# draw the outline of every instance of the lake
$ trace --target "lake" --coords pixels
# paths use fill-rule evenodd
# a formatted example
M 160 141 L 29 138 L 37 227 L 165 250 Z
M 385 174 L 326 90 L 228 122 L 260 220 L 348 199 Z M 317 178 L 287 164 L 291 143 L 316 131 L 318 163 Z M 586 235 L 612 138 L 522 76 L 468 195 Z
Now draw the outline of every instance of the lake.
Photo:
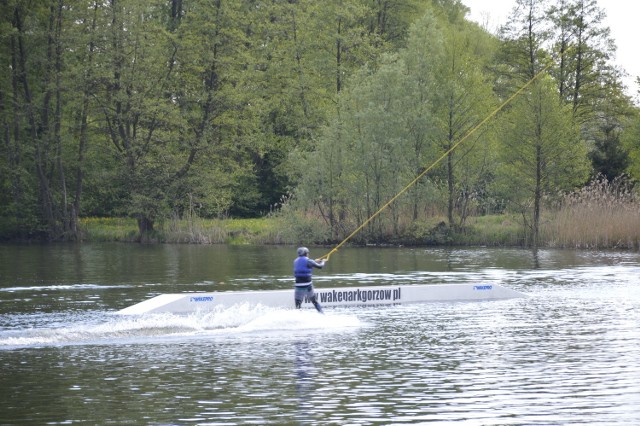
M 316 288 L 453 283 L 495 283 L 527 294 L 526 298 L 497 301 L 430 303 L 406 305 L 329 308 L 323 317 L 310 308 L 301 311 L 242 305 L 200 314 L 123 316 L 116 311 L 162 293 L 281 289 L 292 289 L 291 269 L 296 247 L 273 247 L 94 243 L 37 245 L 0 244 L 0 424 L 138 424 L 167 425 L 302 424 L 358 425 L 385 424 L 475 425 L 633 425 L 640 420 L 640 254 L 636 252 L 553 250 L 532 251 L 491 248 L 345 248 L 332 255 L 327 268 L 314 274 Z M 328 253 L 328 248 L 312 248 L 312 258 Z

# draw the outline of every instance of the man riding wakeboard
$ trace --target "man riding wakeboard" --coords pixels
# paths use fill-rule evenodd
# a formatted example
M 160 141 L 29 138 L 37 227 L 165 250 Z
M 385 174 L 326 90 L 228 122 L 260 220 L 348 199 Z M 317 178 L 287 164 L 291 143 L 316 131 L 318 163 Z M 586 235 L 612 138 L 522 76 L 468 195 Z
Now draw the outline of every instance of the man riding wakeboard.
M 296 309 L 300 309 L 305 296 L 314 305 L 318 312 L 323 313 L 323 309 L 317 300 L 317 295 L 315 294 L 312 282 L 312 276 L 313 268 L 321 269 L 326 265 L 326 260 L 322 259 L 319 262 L 309 258 L 309 249 L 305 247 L 301 247 L 297 249 L 297 257 L 293 263 L 293 268 L 295 280 L 295 291 L 294 296 Z

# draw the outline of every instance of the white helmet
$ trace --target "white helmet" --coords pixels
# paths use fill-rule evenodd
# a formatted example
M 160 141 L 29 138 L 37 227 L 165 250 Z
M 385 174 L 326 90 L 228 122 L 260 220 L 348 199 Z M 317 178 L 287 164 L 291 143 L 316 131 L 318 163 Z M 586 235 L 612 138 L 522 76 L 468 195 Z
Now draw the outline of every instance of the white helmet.
M 307 256 L 309 253 L 309 249 L 305 247 L 299 247 L 297 250 L 297 255 L 300 256 Z

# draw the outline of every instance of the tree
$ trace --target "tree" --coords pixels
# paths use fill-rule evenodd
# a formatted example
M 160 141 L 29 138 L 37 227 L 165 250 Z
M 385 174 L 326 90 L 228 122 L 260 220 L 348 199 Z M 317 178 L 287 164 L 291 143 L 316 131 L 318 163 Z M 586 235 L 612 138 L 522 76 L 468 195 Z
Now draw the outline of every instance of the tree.
M 172 212 L 179 215 L 196 205 L 199 213 L 208 216 L 221 214 L 230 208 L 235 193 L 248 172 L 241 164 L 246 161 L 246 138 L 253 130 L 252 106 L 249 101 L 252 71 L 245 34 L 246 28 L 239 28 L 236 24 L 246 11 L 241 2 L 201 1 L 191 3 L 182 9 L 179 25 L 170 25 L 168 30 L 164 20 L 167 6 L 163 3 L 143 3 L 125 9 L 117 0 L 110 2 L 109 46 L 103 59 L 104 83 L 101 95 L 105 129 L 120 165 L 121 182 L 126 182 L 129 201 L 126 212 L 137 219 L 141 237 L 153 230 L 155 222 Z
M 346 229 L 345 220 L 354 226 L 368 219 L 415 177 L 424 164 L 435 158 L 435 150 L 428 136 L 434 127 L 433 102 L 435 90 L 435 64 L 442 62 L 442 40 L 435 15 L 428 13 L 413 26 L 407 47 L 398 55 L 387 55 L 376 69 L 362 69 L 353 80 L 355 85 L 341 92 L 338 117 L 326 128 L 318 141 L 316 153 L 296 158 L 305 173 L 296 196 L 313 202 L 335 231 Z M 408 205 L 405 201 L 395 203 L 389 208 L 391 219 L 376 218 L 368 224 L 365 239 L 381 239 L 388 223 L 396 233 L 399 228 L 400 212 Z M 413 212 L 417 211 L 418 193 L 414 193 Z
M 470 203 L 482 193 L 493 169 L 491 162 L 492 155 L 488 145 L 490 133 L 484 128 L 470 136 L 469 140 L 454 150 L 455 145 L 478 125 L 496 106 L 490 80 L 490 74 L 484 71 L 493 52 L 487 35 L 477 27 L 468 23 L 463 19 L 466 8 L 457 2 L 442 10 L 447 12 L 443 17 L 444 49 L 444 59 L 436 71 L 438 79 L 434 112 L 438 124 L 432 137 L 434 143 L 440 144 L 443 153 L 447 153 L 445 162 L 447 194 L 447 215 L 449 227 L 462 226 L 469 212 Z M 457 224 L 454 216 L 456 212 L 459 219 Z
M 50 239 L 57 238 L 69 231 L 69 219 L 65 170 L 62 164 L 63 147 L 62 110 L 64 104 L 61 76 L 63 69 L 63 0 L 49 2 L 43 1 L 28 5 L 20 2 L 3 5 L 7 21 L 3 21 L 3 28 L 7 30 L 9 45 L 2 56 L 8 67 L 10 79 L 2 82 L 0 101 L 5 125 L 4 142 L 10 178 L 7 182 L 12 196 L 12 211 L 15 216 L 17 226 L 29 232 L 42 232 Z
M 185 5 L 179 27 L 171 37 L 175 47 L 175 72 L 178 77 L 172 84 L 170 96 L 175 107 L 176 138 L 172 152 L 176 159 L 183 159 L 173 171 L 170 190 L 171 208 L 178 215 L 195 205 L 199 214 L 206 217 L 226 215 L 235 205 L 241 213 L 258 198 L 251 161 L 254 140 L 259 138 L 257 134 L 259 103 L 258 69 L 254 43 L 262 43 L 250 36 L 255 32 L 254 11 L 250 3 L 237 1 L 231 2 L 201 0 Z
M 96 89 L 96 83 L 94 78 L 96 49 L 98 33 L 97 29 L 100 9 L 99 3 L 95 2 L 92 7 L 73 7 L 73 21 L 77 27 L 70 32 L 68 44 L 76 43 L 84 47 L 76 50 L 77 54 L 66 59 L 70 74 L 75 74 L 77 70 L 84 70 L 81 74 L 82 78 L 77 79 L 64 75 L 66 82 L 77 81 L 77 89 L 69 92 L 79 95 L 70 100 L 69 105 L 77 106 L 77 112 L 71 120 L 71 127 L 72 138 L 77 144 L 77 157 L 73 160 L 66 162 L 69 169 L 75 176 L 72 186 L 73 200 L 70 207 L 69 216 L 69 238 L 81 240 L 81 231 L 78 224 L 82 209 L 85 182 L 86 160 L 90 137 L 95 135 L 89 124 L 89 119 L 97 114 L 92 96 Z
M 364 65 L 375 66 L 381 52 L 390 49 L 381 37 L 367 31 L 366 24 L 371 14 L 370 2 L 359 0 L 345 0 L 321 3 L 305 0 L 296 2 L 279 1 L 270 3 L 263 11 L 255 30 L 258 37 L 256 48 L 258 60 L 257 97 L 260 124 L 257 130 L 259 134 L 252 149 L 252 155 L 256 172 L 256 180 L 253 186 L 260 189 L 263 210 L 279 202 L 299 179 L 295 159 L 290 157 L 290 153 L 312 151 L 315 146 L 315 140 L 322 127 L 337 113 L 339 95 L 351 75 Z
M 620 138 L 622 142 L 623 148 L 629 154 L 629 163 L 627 168 L 627 172 L 634 180 L 640 180 L 640 108 L 634 107 L 631 111 L 626 120 L 623 127 L 623 131 Z M 640 87 L 640 76 L 636 80 L 638 87 Z
M 607 62 L 615 50 L 615 46 L 610 36 L 610 29 L 602 25 L 605 17 L 604 11 L 598 7 L 597 0 L 574 0 L 572 1 L 563 1 L 556 7 L 551 7 L 548 12 L 551 22 L 555 26 L 557 35 L 560 59 L 560 70 L 557 74 L 561 97 L 571 103 L 573 112 L 578 122 L 582 123 L 590 119 L 596 102 L 603 96 L 600 76 L 609 68 Z
M 530 231 L 530 244 L 537 249 L 543 197 L 565 190 L 572 190 L 585 182 L 589 171 L 584 144 L 580 143 L 579 131 L 572 119 L 571 108 L 558 99 L 555 84 L 549 77 L 543 77 L 533 83 L 530 90 L 514 101 L 513 108 L 504 116 L 505 128 L 502 136 L 501 165 L 500 180 L 510 200 L 518 206 Z
M 164 56 L 165 48 L 169 51 L 165 30 L 153 16 L 162 12 L 162 7 L 159 3 L 123 5 L 120 0 L 110 0 L 104 10 L 104 18 L 111 21 L 102 28 L 108 28 L 102 49 L 99 77 L 103 83 L 99 96 L 105 132 L 109 137 L 115 158 L 119 160 L 129 196 L 128 214 L 136 218 L 141 236 L 153 231 L 155 222 L 164 210 L 166 201 L 164 197 L 170 168 L 162 154 L 161 146 L 167 146 L 172 136 L 166 131 L 171 127 L 170 116 L 172 107 L 167 93 L 174 65 Z
M 502 94 L 505 98 L 537 75 L 544 67 L 549 58 L 544 48 L 549 39 L 549 29 L 545 18 L 544 11 L 548 0 L 517 0 L 512 13 L 509 17 L 507 24 L 501 27 L 499 35 L 502 45 L 498 55 L 498 62 L 505 64 L 499 70 L 505 77 L 506 94 Z
M 604 83 L 601 91 L 608 93 L 600 99 L 594 107 L 595 116 L 588 126 L 583 126 L 583 134 L 586 134 L 593 146 L 589 154 L 593 168 L 592 177 L 602 176 L 611 182 L 626 173 L 631 161 L 628 149 L 623 146 L 622 135 L 626 126 L 632 123 L 630 119 L 633 115 L 634 108 L 630 99 L 624 93 L 620 77 L 615 73 L 607 80 L 602 79 Z
M 553 6 L 547 11 L 550 22 L 554 25 L 555 46 L 559 59 L 559 65 L 555 67 L 553 73 L 558 83 L 560 97 L 572 106 L 572 110 L 575 120 L 581 124 L 582 137 L 593 146 L 590 155 L 595 175 L 602 174 L 612 179 L 623 173 L 628 161 L 626 152 L 620 147 L 619 135 L 623 121 L 632 102 L 623 93 L 620 72 L 607 62 L 615 51 L 615 45 L 610 36 L 610 29 L 604 25 L 605 13 L 598 5 L 596 0 L 562 0 L 557 6 Z
M 429 3 L 419 0 L 373 0 L 371 7 L 371 15 L 369 19 L 369 30 L 371 34 L 376 34 L 386 41 L 391 43 L 397 47 L 404 47 L 407 40 L 407 36 L 410 28 L 416 18 L 423 16 L 425 12 L 429 10 Z
M 504 68 L 512 92 L 530 83 L 531 87 L 513 102 L 505 118 L 507 124 L 502 136 L 502 181 L 508 198 L 519 208 L 530 231 L 530 243 L 534 249 L 538 246 L 542 201 L 544 196 L 558 190 L 570 188 L 586 179 L 586 151 L 573 120 L 573 114 L 568 114 L 564 101 L 558 98 L 554 81 L 547 77 L 538 75 L 549 65 L 550 55 L 544 50 L 549 40 L 549 27 L 545 19 L 546 2 L 533 0 L 519 0 L 507 24 L 501 29 L 502 55 L 507 61 Z

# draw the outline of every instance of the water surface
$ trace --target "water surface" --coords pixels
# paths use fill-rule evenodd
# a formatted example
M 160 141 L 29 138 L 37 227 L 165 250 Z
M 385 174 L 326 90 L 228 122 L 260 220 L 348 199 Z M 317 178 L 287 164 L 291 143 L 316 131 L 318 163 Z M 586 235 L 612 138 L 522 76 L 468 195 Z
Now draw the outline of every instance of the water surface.
M 327 269 L 316 273 L 316 287 L 477 282 L 500 284 L 528 294 L 527 299 L 327 309 L 325 317 L 308 310 L 272 309 L 247 305 L 186 316 L 166 314 L 124 318 L 116 311 L 160 293 L 190 291 L 216 291 L 291 288 L 290 268 L 296 248 L 113 244 L 79 245 L 0 245 L 0 424 L 323 424 L 570 425 L 634 425 L 640 418 L 640 254 L 620 252 L 542 251 L 535 256 L 530 251 L 511 249 L 345 249 L 333 255 Z M 312 255 L 325 254 L 326 249 L 314 248 Z

